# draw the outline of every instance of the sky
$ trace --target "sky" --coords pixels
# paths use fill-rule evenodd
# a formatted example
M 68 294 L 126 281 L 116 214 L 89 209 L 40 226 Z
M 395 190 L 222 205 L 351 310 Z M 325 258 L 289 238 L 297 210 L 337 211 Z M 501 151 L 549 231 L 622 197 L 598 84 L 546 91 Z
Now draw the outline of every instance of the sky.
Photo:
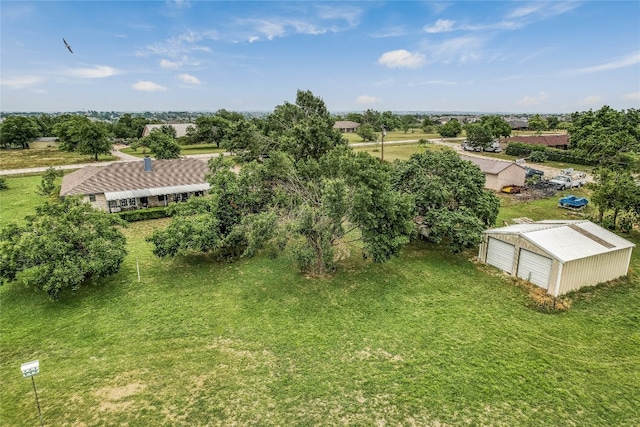
M 499 113 L 567 113 L 600 109 L 604 104 L 618 110 L 640 107 L 640 1 L 337 1 L 110 1 L 0 1 L 0 108 L 3 112 L 114 111 L 270 111 L 286 102 L 295 102 L 297 90 L 309 90 L 324 100 L 330 112 L 365 111 L 445 111 Z M 65 47 L 64 37 L 73 53 Z

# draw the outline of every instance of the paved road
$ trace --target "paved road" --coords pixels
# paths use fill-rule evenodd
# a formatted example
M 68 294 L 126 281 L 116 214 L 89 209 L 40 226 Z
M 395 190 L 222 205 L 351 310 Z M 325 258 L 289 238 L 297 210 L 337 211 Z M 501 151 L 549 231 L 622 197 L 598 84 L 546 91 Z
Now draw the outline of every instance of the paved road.
M 120 151 L 125 145 L 115 145 L 113 153 L 119 160 L 107 162 L 91 163 L 56 166 L 55 169 L 72 170 L 79 169 L 88 166 L 105 166 L 116 162 L 139 161 L 142 159 Z M 463 150 L 458 140 L 453 140 L 429 139 L 430 143 L 448 146 L 456 151 L 469 156 L 484 157 L 472 152 L 467 152 Z M 6 170 L 0 170 L 0 175 L 13 175 L 42 172 L 46 171 L 49 167 L 37 167 L 35 168 L 12 169 Z M 548 166 L 539 164 L 530 164 L 531 167 L 544 171 L 546 178 L 551 178 L 561 173 L 561 169 L 552 168 Z M 230 155 L 230 153 L 212 153 L 206 154 L 189 155 L 185 157 L 205 159 L 221 155 Z M 418 140 L 401 140 L 399 141 L 390 141 L 383 143 L 386 145 L 414 143 Z M 368 146 L 381 144 L 378 142 L 351 143 L 351 146 Z M 587 174 L 587 182 L 593 181 L 593 177 Z

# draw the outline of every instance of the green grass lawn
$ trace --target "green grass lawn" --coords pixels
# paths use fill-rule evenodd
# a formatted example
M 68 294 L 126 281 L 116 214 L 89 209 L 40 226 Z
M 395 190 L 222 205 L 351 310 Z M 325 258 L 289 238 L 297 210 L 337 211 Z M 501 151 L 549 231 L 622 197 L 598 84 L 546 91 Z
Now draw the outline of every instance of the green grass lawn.
M 31 381 L 21 377 L 19 364 L 39 358 L 41 373 L 35 377 L 45 425 L 214 426 L 348 425 L 637 426 L 640 421 L 640 330 L 639 325 L 640 289 L 637 278 L 640 265 L 637 249 L 632 257 L 632 279 L 576 293 L 570 311 L 550 315 L 533 310 L 525 290 L 495 270 L 472 262 L 475 251 L 454 255 L 420 241 L 406 247 L 400 257 L 379 266 L 362 260 L 357 248 L 332 277 L 308 278 L 296 273 L 289 258 L 272 259 L 263 257 L 231 263 L 215 262 L 202 255 L 163 261 L 153 256 L 145 237 L 168 220 L 133 223 L 126 230 L 129 254 L 119 274 L 51 303 L 42 294 L 10 284 L 0 287 L 0 425 L 17 426 L 39 424 Z M 501 217 L 562 218 L 567 212 L 555 208 L 556 198 L 524 204 L 504 196 Z M 40 179 L 22 184 L 28 194 Z M 27 206 L 11 208 L 10 215 L 20 215 Z
M 387 135 L 385 137 L 385 142 L 390 141 L 407 141 L 405 140 L 417 141 L 420 139 L 438 139 L 441 137 L 437 134 L 431 133 L 426 133 L 420 130 L 410 130 L 406 133 L 399 131 L 387 132 Z M 364 142 L 360 136 L 355 133 L 343 133 L 343 138 L 347 139 L 349 143 L 359 143 Z M 378 132 L 378 141 L 380 137 L 380 132 Z
M 384 144 L 384 160 L 391 162 L 395 160 L 408 160 L 412 154 L 420 153 L 426 150 L 445 150 L 449 148 L 443 145 L 429 144 L 421 145 L 417 143 L 404 143 L 400 144 Z M 366 152 L 374 157 L 381 158 L 382 154 L 382 147 L 380 143 L 374 145 L 358 146 L 352 148 L 356 152 Z
M 5 177 L 9 188 L 5 190 L 0 190 L 0 229 L 11 222 L 15 222 L 22 223 L 25 215 L 34 213 L 34 208 L 44 202 L 45 198 L 36 194 L 37 187 L 41 182 L 41 175 L 19 177 L 9 176 Z M 56 181 L 60 183 L 60 177 Z
M 16 169 L 68 165 L 73 164 L 90 163 L 94 162 L 93 157 L 71 152 L 62 151 L 55 147 L 47 148 L 15 149 L 8 150 L 4 149 L 0 150 L 0 169 Z M 110 161 L 117 160 L 117 157 L 110 155 L 100 155 L 97 161 Z

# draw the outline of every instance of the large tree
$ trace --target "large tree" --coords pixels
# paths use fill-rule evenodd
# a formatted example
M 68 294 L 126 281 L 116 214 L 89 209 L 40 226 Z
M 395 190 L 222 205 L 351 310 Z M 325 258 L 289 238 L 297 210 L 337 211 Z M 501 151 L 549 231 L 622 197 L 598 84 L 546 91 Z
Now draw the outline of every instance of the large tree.
M 19 146 L 23 148 L 28 148 L 28 142 L 42 135 L 42 131 L 35 119 L 31 117 L 17 116 L 7 116 L 0 124 L 0 146 L 5 147 Z
M 640 186 L 630 171 L 621 169 L 612 169 L 601 167 L 594 170 L 595 181 L 593 188 L 592 202 L 598 207 L 599 222 L 603 223 L 604 215 L 609 213 L 611 214 L 610 223 L 611 228 L 617 228 L 618 224 L 618 219 L 625 214 L 637 222 L 640 212 Z
M 62 291 L 69 290 L 75 291 L 90 281 L 117 273 L 126 254 L 125 238 L 118 226 L 123 224 L 119 217 L 96 210 L 88 204 L 76 198 L 66 198 L 61 202 L 49 202 L 36 208 L 35 215 L 27 216 L 25 225 L 11 224 L 0 231 L 0 277 L 3 283 L 14 282 L 46 292 L 51 299 L 57 299 Z
M 414 219 L 421 235 L 435 243 L 446 242 L 452 251 L 456 251 L 475 246 L 480 242 L 482 231 L 494 224 L 500 207 L 499 199 L 493 192 L 484 189 L 485 177 L 478 167 L 470 162 L 462 160 L 455 152 L 449 150 L 441 152 L 424 151 L 424 153 L 412 155 L 408 161 L 399 163 L 393 178 L 394 188 L 406 194 L 412 195 L 415 201 Z
M 465 126 L 465 130 L 467 138 L 468 143 L 475 147 L 479 147 L 484 150 L 492 144 L 494 136 L 490 128 L 482 123 L 470 123 Z
M 640 150 L 640 110 L 634 109 L 618 111 L 605 106 L 598 110 L 572 114 L 569 130 L 571 148 L 580 151 L 585 156 L 595 161 L 602 166 L 609 168 L 638 169 L 638 154 Z
M 276 151 L 262 162 L 253 161 L 244 165 L 238 175 L 229 171 L 221 157 L 211 161 L 211 195 L 175 209 L 172 222 L 167 229 L 155 232 L 151 240 L 155 246 L 154 253 L 160 256 L 171 256 L 193 252 L 211 252 L 220 256 L 249 256 L 268 244 L 271 248 L 281 250 L 289 244 L 302 272 L 319 273 L 333 271 L 340 252 L 337 248 L 349 248 L 348 240 L 362 240 L 364 254 L 375 262 L 382 262 L 397 254 L 412 232 L 410 198 L 390 189 L 390 168 L 365 153 L 356 154 L 348 148 L 339 147 L 316 160 L 296 163 L 290 154 Z
M 528 128 L 535 131 L 538 136 L 544 131 L 548 129 L 548 124 L 545 118 L 538 114 L 536 114 L 528 119 Z
M 171 159 L 179 157 L 181 148 L 174 137 L 170 136 L 169 132 L 167 128 L 173 129 L 173 127 L 163 127 L 152 130 L 149 135 L 143 138 L 136 143 L 136 146 L 148 147 L 154 155 L 156 159 Z
M 66 117 L 54 125 L 53 132 L 60 141 L 60 149 L 93 156 L 97 162 L 99 154 L 109 154 L 113 146 L 109 131 L 105 123 L 92 121 L 88 118 L 84 116 L 73 115 Z
M 511 127 L 507 121 L 502 117 L 495 115 L 490 116 L 482 116 L 480 119 L 480 123 L 490 129 L 491 132 L 494 138 L 505 137 L 510 136 L 512 131 Z
M 453 118 L 446 123 L 437 126 L 437 131 L 439 135 L 443 138 L 450 138 L 459 136 L 462 132 L 462 125 L 457 119 Z

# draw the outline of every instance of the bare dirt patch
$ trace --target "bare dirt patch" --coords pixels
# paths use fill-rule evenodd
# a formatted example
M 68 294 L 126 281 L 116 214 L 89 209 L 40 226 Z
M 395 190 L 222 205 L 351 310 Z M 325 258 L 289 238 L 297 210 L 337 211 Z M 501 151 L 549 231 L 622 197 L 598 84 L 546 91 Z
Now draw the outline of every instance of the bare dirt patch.
M 100 400 L 99 411 L 123 411 L 128 409 L 133 402 L 126 399 L 139 393 L 146 388 L 146 385 L 139 383 L 132 383 L 122 386 L 108 386 L 98 389 L 95 393 L 96 397 Z

